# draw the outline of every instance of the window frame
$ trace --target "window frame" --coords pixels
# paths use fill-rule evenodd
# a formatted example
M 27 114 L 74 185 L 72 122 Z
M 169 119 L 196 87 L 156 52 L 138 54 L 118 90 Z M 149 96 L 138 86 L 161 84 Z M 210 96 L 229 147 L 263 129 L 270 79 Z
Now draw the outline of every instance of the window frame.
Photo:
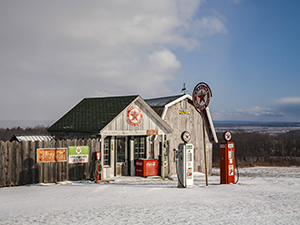
M 188 101 L 188 99 L 186 98 L 182 100 L 181 103 L 181 108 L 183 109 L 187 109 Z
M 111 137 L 107 137 L 104 139 L 103 148 L 103 166 L 106 167 L 110 167 L 111 165 Z M 106 160 L 105 156 L 108 156 Z
M 139 159 L 146 159 L 147 157 L 146 141 L 146 137 L 144 136 L 138 136 L 134 138 L 134 160 Z M 138 149 L 138 151 L 135 150 Z M 140 150 L 143 149 L 143 151 Z

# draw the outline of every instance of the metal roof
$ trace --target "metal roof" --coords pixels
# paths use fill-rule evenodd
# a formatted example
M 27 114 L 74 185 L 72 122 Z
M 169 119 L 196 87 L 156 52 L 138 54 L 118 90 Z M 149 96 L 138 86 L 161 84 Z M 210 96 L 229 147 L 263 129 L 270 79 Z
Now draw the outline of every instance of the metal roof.
M 177 96 L 172 96 L 156 98 L 149 99 L 143 100 L 151 107 L 163 107 L 168 104 L 183 96 L 184 95 L 175 95 Z
M 48 141 L 53 139 L 53 137 L 49 135 L 40 135 L 42 134 L 36 135 L 29 135 L 19 134 L 15 134 L 11 139 L 11 141 L 17 140 L 18 141 Z
M 133 96 L 110 97 L 96 98 L 85 98 L 75 106 L 61 118 L 56 122 L 49 128 L 48 127 L 48 132 L 53 133 L 61 132 L 72 133 L 86 133 L 97 134 L 132 102 L 140 96 L 135 95 Z

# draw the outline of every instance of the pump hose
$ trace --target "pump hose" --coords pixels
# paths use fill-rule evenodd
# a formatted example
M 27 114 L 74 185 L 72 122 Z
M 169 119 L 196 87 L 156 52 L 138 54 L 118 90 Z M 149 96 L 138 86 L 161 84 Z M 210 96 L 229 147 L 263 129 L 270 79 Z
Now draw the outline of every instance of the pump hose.
M 236 179 L 235 184 L 237 184 L 239 180 L 239 173 L 237 161 L 237 159 L 235 156 L 235 167 L 237 171 L 237 181 Z
M 102 170 L 102 168 L 101 161 L 97 161 L 99 160 L 95 161 L 95 175 L 97 176 L 101 174 Z M 98 167 L 99 165 L 99 169 L 98 171 Z
M 180 179 L 178 171 L 178 159 L 176 162 L 176 170 L 178 181 L 183 188 L 185 186 L 183 185 L 181 180 Z

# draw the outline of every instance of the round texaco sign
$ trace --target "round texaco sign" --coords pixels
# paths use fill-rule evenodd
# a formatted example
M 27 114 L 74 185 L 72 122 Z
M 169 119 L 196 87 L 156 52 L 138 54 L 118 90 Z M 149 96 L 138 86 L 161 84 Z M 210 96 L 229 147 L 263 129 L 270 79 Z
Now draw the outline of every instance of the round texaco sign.
M 223 135 L 224 140 L 229 141 L 230 140 L 232 136 L 230 132 L 228 131 L 226 132 L 224 132 Z
M 190 141 L 189 140 L 191 139 L 190 133 L 188 131 L 184 131 L 186 132 L 183 132 L 181 138 L 182 136 L 182 140 L 186 143 Z
M 193 102 L 195 107 L 199 110 L 204 110 L 209 104 L 211 96 L 210 88 L 205 83 L 201 82 L 202 83 L 197 84 L 195 88 L 194 87 L 193 96 Z
M 127 111 L 127 120 L 129 124 L 133 126 L 137 126 L 142 122 L 143 116 L 141 109 L 138 106 L 134 105 L 130 107 Z

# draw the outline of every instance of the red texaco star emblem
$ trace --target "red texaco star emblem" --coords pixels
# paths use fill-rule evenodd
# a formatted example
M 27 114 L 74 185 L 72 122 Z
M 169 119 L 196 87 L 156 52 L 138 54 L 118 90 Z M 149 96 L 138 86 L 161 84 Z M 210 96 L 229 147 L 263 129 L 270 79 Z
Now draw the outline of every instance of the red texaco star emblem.
M 137 126 L 142 122 L 143 116 L 141 109 L 138 106 L 134 105 L 130 107 L 127 111 L 127 120 L 129 124 L 133 126 Z
M 132 121 L 135 121 L 133 120 L 138 121 L 138 118 L 137 118 L 140 114 L 135 111 L 132 113 L 129 114 L 132 116 Z
M 204 102 L 205 104 L 205 94 L 206 96 L 205 92 L 204 95 L 201 90 L 201 93 L 198 94 L 199 100 L 200 98 L 200 103 Z

